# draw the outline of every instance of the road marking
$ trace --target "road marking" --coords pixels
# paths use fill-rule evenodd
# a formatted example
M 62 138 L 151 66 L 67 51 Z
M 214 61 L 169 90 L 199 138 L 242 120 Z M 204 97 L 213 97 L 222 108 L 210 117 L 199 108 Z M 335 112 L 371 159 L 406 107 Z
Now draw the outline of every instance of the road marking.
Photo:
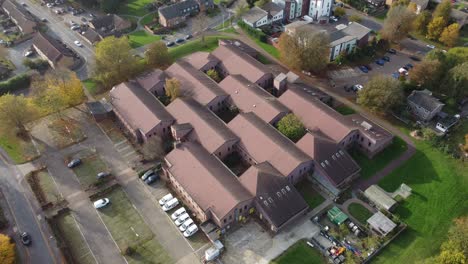
M 122 140 L 122 141 L 115 144 L 114 143 L 114 147 L 116 147 L 128 141 L 129 140 L 126 139 Z
M 128 145 L 124 146 L 125 147 L 118 149 L 118 148 L 116 149 L 120 152 L 124 152 L 123 151 L 128 149 L 132 147 L 129 143 Z
M 123 155 L 123 157 L 127 157 L 136 153 L 133 149 L 132 151 Z

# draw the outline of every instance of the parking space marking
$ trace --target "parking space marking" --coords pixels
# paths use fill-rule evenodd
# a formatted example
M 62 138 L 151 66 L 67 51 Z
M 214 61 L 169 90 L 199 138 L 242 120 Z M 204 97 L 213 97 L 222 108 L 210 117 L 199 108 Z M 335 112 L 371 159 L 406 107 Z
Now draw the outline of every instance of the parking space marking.
M 123 157 L 127 157 L 133 154 L 137 154 L 136 153 L 133 149 L 132 151 L 127 153 L 123 155 Z
M 129 142 L 127 141 L 129 140 L 125 139 L 119 142 L 114 144 L 115 148 L 116 147 L 126 142 Z M 113 129 L 109 130 L 110 131 Z

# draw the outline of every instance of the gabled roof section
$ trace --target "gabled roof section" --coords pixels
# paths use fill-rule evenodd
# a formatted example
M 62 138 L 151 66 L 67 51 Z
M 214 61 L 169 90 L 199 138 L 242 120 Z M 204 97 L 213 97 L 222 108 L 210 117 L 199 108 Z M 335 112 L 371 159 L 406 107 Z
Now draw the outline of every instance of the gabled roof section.
M 213 153 L 227 141 L 238 140 L 238 138 L 225 124 L 225 123 L 209 110 L 191 98 L 178 98 L 167 106 L 167 111 L 173 115 L 179 124 L 190 123 L 194 129 L 191 133 L 209 153 Z
M 285 176 L 287 176 L 302 163 L 312 161 L 303 151 L 296 147 L 294 143 L 284 136 L 272 126 L 267 123 L 251 112 L 249 113 L 239 113 L 234 119 L 229 122 L 228 126 L 241 140 L 239 146 L 246 150 L 254 160 L 259 163 L 267 161 Z
M 62 57 L 60 56 L 65 56 L 72 57 L 73 53 L 57 40 L 41 32 L 37 32 L 33 39 L 33 45 L 37 47 L 50 61 L 56 62 Z
M 264 65 L 246 53 L 243 52 L 239 49 L 231 45 L 223 45 L 221 41 L 218 48 L 214 50 L 212 54 L 221 61 L 224 66 L 229 73 L 230 74 L 238 74 L 243 76 L 251 82 L 255 83 L 260 79 L 267 74 L 272 75 L 269 69 Z
M 413 90 L 411 94 L 408 96 L 407 100 L 417 105 L 430 112 L 436 110 L 439 106 L 443 106 L 444 104 L 440 102 L 437 98 L 433 97 L 431 92 L 427 90 L 417 91 L 419 90 Z
M 361 39 L 371 32 L 371 29 L 368 28 L 356 22 L 351 22 L 346 28 L 341 31 L 350 36 L 353 36 L 360 40 Z
M 235 105 L 243 112 L 253 112 L 265 122 L 269 123 L 281 113 L 290 113 L 289 109 L 282 104 L 272 95 L 256 84 L 253 84 L 241 75 L 228 75 L 219 85 L 225 92 L 229 94 Z
M 219 60 L 208 52 L 203 52 L 199 51 L 201 52 L 196 52 L 189 55 L 182 59 L 186 61 L 198 70 L 200 70 L 209 63 L 214 62 L 215 64 L 219 63 Z
M 254 6 L 243 15 L 242 16 L 243 19 L 252 24 L 256 23 L 259 20 L 268 15 L 268 12 L 256 6 Z
M 35 19 L 24 7 L 17 4 L 17 3 L 10 0 L 5 0 L 2 5 L 2 7 L 8 11 L 10 16 L 16 20 L 18 24 L 18 26 L 22 28 L 24 34 L 27 34 L 32 33 L 36 30 L 33 29 L 37 26 L 37 23 Z
M 242 185 L 237 178 L 221 161 L 211 154 L 200 145 L 194 142 L 183 142 L 168 154 L 165 159 L 168 163 L 168 169 L 171 174 L 190 196 L 205 212 L 210 211 L 217 216 L 217 218 L 222 219 L 240 203 L 254 198 Z
M 185 16 L 185 15 L 189 13 L 183 11 L 185 10 L 196 7 L 197 11 L 198 9 L 198 5 L 197 1 L 193 0 L 183 0 L 185 1 L 178 2 L 174 4 L 168 6 L 162 7 L 158 9 L 158 12 L 162 15 L 167 19 L 171 19 L 177 17 Z
M 241 175 L 239 179 L 243 186 L 255 197 L 257 202 L 263 209 L 275 226 L 279 227 L 299 213 L 306 209 L 308 206 L 306 202 L 293 185 L 289 184 L 288 180 L 282 176 L 280 172 L 273 167 L 269 162 L 263 162 L 252 166 L 245 172 Z
M 122 116 L 129 125 L 134 129 L 139 129 L 146 134 L 162 121 L 173 121 L 174 119 L 166 110 L 156 97 L 141 87 L 134 81 L 121 83 L 110 90 L 111 102 L 112 104 Z
M 384 128 L 368 119 L 361 115 L 356 113 L 356 114 L 349 115 L 345 116 L 348 126 L 359 130 L 361 134 L 364 134 L 375 142 L 384 141 L 394 137 L 392 134 Z
M 135 80 L 139 83 L 139 85 L 145 89 L 145 90 L 149 90 L 152 88 L 158 83 L 165 80 L 167 76 L 162 70 L 158 69 L 154 69 L 152 70 L 144 73 L 137 76 Z
M 299 148 L 311 157 L 326 175 L 325 176 L 332 182 L 334 186 L 337 186 L 347 179 L 360 171 L 360 167 L 344 149 L 339 147 L 337 143 L 325 135 L 320 130 L 307 132 L 296 144 Z
M 204 73 L 200 71 L 195 68 L 188 62 L 184 60 L 178 60 L 167 69 L 166 72 L 170 77 L 175 78 L 180 81 L 181 85 L 181 89 L 183 94 L 190 96 L 200 103 L 205 106 L 208 104 L 218 96 L 228 96 L 218 85 L 218 84 Z
M 333 109 L 302 89 L 298 87 L 291 86 L 278 100 L 294 112 L 294 114 L 298 116 L 306 127 L 310 130 L 319 129 L 326 135 L 338 143 L 350 133 L 354 128 L 349 127 L 345 117 Z

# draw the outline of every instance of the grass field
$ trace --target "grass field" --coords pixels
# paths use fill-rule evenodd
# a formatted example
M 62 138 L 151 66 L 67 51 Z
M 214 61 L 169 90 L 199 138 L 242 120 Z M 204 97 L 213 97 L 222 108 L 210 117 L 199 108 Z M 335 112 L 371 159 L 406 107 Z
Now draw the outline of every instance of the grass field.
M 366 224 L 366 220 L 370 218 L 373 214 L 366 208 L 362 205 L 357 203 L 351 203 L 348 208 L 349 213 L 357 220 L 362 224 L 364 225 Z
M 83 188 L 86 188 L 98 181 L 97 174 L 100 172 L 108 171 L 108 167 L 101 159 L 98 154 L 92 154 L 81 158 L 82 164 L 78 166 L 73 169 L 79 180 Z
M 393 160 L 397 158 L 405 152 L 407 148 L 407 145 L 405 141 L 398 137 L 395 137 L 392 144 L 372 159 L 367 158 L 364 154 L 355 149 L 351 150 L 350 153 L 354 160 L 358 163 L 361 168 L 361 177 L 365 179 L 369 178 L 382 169 Z
M 152 22 L 156 19 L 157 19 L 158 15 L 156 11 L 155 13 L 151 13 L 146 15 L 140 20 L 140 24 L 143 25 L 144 25 L 148 24 Z
M 121 6 L 119 12 L 119 14 L 124 15 L 128 15 L 139 16 L 139 17 L 143 16 L 148 13 L 148 11 L 145 7 L 149 4 L 155 1 L 151 0 L 128 0 L 121 4 Z
M 201 40 L 199 39 L 194 40 L 182 45 L 172 48 L 169 49 L 169 53 L 173 58 L 175 60 L 179 58 L 183 57 L 195 52 L 200 51 L 205 51 L 209 52 L 213 51 L 217 46 L 218 48 L 218 40 L 221 39 L 225 39 L 228 37 L 216 36 L 208 36 L 206 37 L 205 38 L 205 44 L 201 43 Z
M 306 180 L 304 180 L 296 186 L 297 189 L 301 194 L 311 209 L 315 208 L 316 207 L 325 201 L 325 199 L 316 191 L 312 187 L 312 183 Z
M 0 133 L 0 147 L 4 149 L 14 162 L 17 164 L 25 163 L 38 157 L 38 154 L 32 142 L 30 141 L 26 141 L 15 136 L 9 133 Z
M 87 264 L 96 263 L 94 258 L 78 228 L 77 224 L 73 217 L 69 212 L 58 217 L 56 220 L 57 227 L 60 231 L 61 236 L 64 240 L 72 256 L 76 263 L 83 264 Z
M 424 142 L 415 142 L 418 152 L 402 166 L 384 178 L 379 184 L 384 189 L 388 191 L 394 191 L 401 183 L 405 183 L 413 189 L 413 193 L 410 197 L 397 207 L 396 212 L 409 227 L 396 240 L 391 243 L 373 263 L 414 263 L 437 253 L 441 244 L 446 238 L 446 233 L 454 218 L 468 213 L 468 166 L 460 161 L 452 159 L 438 150 L 434 149 Z
M 269 44 L 263 42 L 257 39 L 252 38 L 256 43 L 257 44 L 268 53 L 277 59 L 279 59 L 280 55 L 279 50 L 277 49 L 273 46 Z
M 101 217 L 115 240 L 121 251 L 128 247 L 132 247 L 136 252 L 129 256 L 125 256 L 129 263 L 155 263 L 152 261 L 157 260 L 157 263 L 173 263 L 173 261 L 159 243 L 154 235 L 133 206 L 122 189 L 116 189 L 105 196 L 111 200 L 111 205 L 99 210 Z
M 356 113 L 356 111 L 355 110 L 351 108 L 346 105 L 342 104 L 344 105 L 341 105 L 335 108 L 335 110 L 343 115 L 350 115 Z
M 90 78 L 83 81 L 82 82 L 84 86 L 92 96 L 99 94 L 101 91 L 101 90 L 99 86 L 96 81 Z
M 258 57 L 258 61 L 259 61 L 263 64 L 268 64 L 272 63 L 267 59 L 269 58 L 266 58 L 263 54 L 259 54 Z
M 61 196 L 51 176 L 48 172 L 47 170 L 42 170 L 38 172 L 37 173 L 37 178 L 39 182 L 39 184 L 44 193 L 46 200 L 49 202 L 55 203 L 61 200 Z
M 133 48 L 137 48 L 151 43 L 156 41 L 161 40 L 161 36 L 152 34 L 147 32 L 146 30 L 139 30 L 128 35 L 130 46 Z
M 272 264 L 305 264 L 303 263 L 312 264 L 323 264 L 327 263 L 322 256 L 318 250 L 313 248 L 309 247 L 304 240 L 300 240 L 289 248 L 281 255 L 269 263 Z

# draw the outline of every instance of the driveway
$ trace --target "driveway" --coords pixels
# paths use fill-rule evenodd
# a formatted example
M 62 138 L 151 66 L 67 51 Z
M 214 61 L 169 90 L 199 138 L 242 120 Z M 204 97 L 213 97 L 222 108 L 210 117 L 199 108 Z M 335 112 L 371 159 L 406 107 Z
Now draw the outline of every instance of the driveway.
M 25 50 L 29 50 L 32 45 L 32 40 L 28 40 L 19 44 L 8 48 L 9 54 L 9 58 L 12 62 L 15 65 L 16 69 L 14 72 L 15 76 L 16 75 L 24 73 L 29 69 L 23 65 L 23 61 L 25 58 L 24 56 Z

